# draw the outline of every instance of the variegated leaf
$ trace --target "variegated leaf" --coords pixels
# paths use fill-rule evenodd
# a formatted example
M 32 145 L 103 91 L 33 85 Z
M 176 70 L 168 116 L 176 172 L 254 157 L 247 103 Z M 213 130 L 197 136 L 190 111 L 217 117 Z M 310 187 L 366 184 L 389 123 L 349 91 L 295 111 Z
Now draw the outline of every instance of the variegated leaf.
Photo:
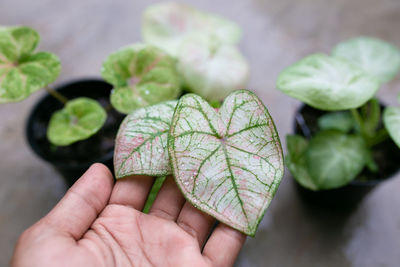
M 166 175 L 171 173 L 168 154 L 166 147 L 167 145 L 167 138 L 170 124 L 177 101 L 169 101 L 155 105 L 139 109 L 133 112 L 126 117 L 120 127 L 116 140 L 116 144 L 114 156 L 114 165 L 116 178 L 121 178 L 133 174 L 156 175 Z
M 246 60 L 236 47 L 232 45 L 221 44 L 214 38 L 200 35 L 196 35 L 186 40 L 183 45 L 178 57 L 178 70 L 181 75 L 186 87 L 188 91 L 195 93 L 209 101 L 221 101 L 232 91 L 245 88 L 249 75 L 249 66 Z
M 143 15 L 142 32 L 143 38 L 145 42 L 158 47 L 166 51 L 173 56 L 177 56 L 179 54 L 183 41 L 188 37 L 194 34 L 198 34 L 210 36 L 214 36 L 221 44 L 236 44 L 239 40 L 241 36 L 241 30 L 237 24 L 231 21 L 213 14 L 206 13 L 184 4 L 173 2 L 166 2 L 152 5 L 146 9 Z
M 400 69 L 400 51 L 394 45 L 379 39 L 368 37 L 357 37 L 340 43 L 333 49 L 332 54 L 337 57 L 342 57 L 358 65 L 369 74 L 378 78 L 382 84 L 393 79 Z
M 26 98 L 34 92 L 46 86 L 58 77 L 61 67 L 59 59 L 53 54 L 46 52 L 33 53 L 39 41 L 39 36 L 37 32 L 30 28 L 26 27 L 4 27 L 0 29 L 0 103 L 15 102 L 20 101 Z
M 178 102 L 171 125 L 168 143 L 168 148 L 174 176 L 185 197 L 196 207 L 234 228 L 248 235 L 253 236 L 262 217 L 277 189 L 283 174 L 283 157 L 279 137 L 268 111 L 257 96 L 247 90 L 239 90 L 230 94 L 225 100 L 218 113 L 205 100 L 194 94 L 185 95 Z
M 177 73 L 175 60 L 163 51 L 154 47 L 142 44 L 136 44 L 131 46 L 125 47 L 111 54 L 103 64 L 102 73 L 103 78 L 115 87 L 111 95 L 111 103 L 119 112 L 127 114 L 138 108 L 156 104 L 165 101 L 175 99 L 179 96 L 181 89 L 180 81 Z

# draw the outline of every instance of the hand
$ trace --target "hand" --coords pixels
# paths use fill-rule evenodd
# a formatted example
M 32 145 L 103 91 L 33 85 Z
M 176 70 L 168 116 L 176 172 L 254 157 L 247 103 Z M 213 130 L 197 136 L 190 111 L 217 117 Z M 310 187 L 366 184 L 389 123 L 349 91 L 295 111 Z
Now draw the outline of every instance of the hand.
M 186 266 L 232 266 L 245 240 L 245 236 L 221 223 L 214 230 L 207 241 L 207 238 L 215 220 L 195 208 L 183 198 L 172 177 L 166 179 L 149 213 L 145 214 L 141 212 L 154 179 L 147 176 L 138 176 L 121 179 L 113 185 L 112 175 L 106 167 L 100 164 L 95 164 L 76 182 L 50 213 L 24 232 L 18 240 L 12 260 L 12 266 L 42 266 Z

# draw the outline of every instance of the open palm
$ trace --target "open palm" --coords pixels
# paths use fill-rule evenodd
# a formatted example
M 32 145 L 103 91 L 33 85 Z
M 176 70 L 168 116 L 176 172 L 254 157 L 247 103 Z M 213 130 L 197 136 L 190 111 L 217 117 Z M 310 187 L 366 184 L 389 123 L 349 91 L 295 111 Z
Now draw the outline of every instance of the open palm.
M 223 224 L 219 224 L 210 235 L 211 228 L 215 222 L 213 218 L 196 209 L 185 200 L 171 177 L 167 177 L 148 215 L 141 212 L 153 181 L 150 177 L 136 176 L 119 180 L 114 186 L 112 177 L 107 168 L 100 164 L 94 164 L 67 193 L 66 195 L 49 214 L 23 233 L 17 244 L 12 261 L 12 266 L 232 266 L 244 242 L 245 236 Z

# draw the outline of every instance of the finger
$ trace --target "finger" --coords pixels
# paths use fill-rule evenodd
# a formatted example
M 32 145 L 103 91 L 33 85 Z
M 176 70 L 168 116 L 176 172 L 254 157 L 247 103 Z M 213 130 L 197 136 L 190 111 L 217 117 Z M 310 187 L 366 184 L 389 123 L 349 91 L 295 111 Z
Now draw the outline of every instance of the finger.
M 213 224 L 215 220 L 214 218 L 208 215 L 197 209 L 188 202 L 185 203 L 181 211 L 177 220 L 177 224 L 184 230 L 195 238 L 196 238 L 199 243 L 200 248 L 202 248 L 204 242 L 208 235 Z
M 80 239 L 82 236 L 89 228 L 98 215 L 104 208 L 107 204 L 110 197 L 113 186 L 113 178 L 111 173 L 107 167 L 102 164 L 96 163 L 89 168 L 68 191 L 59 203 L 51 210 L 49 214 L 42 219 L 39 223 L 41 223 L 55 227 L 57 230 L 70 235 L 76 240 Z
M 162 218 L 169 220 L 175 221 L 177 218 L 185 202 L 185 200 L 182 194 L 176 184 L 172 176 L 168 176 L 164 182 L 150 210 L 149 214 Z
M 229 227 L 224 224 L 220 223 L 213 232 L 207 242 L 204 248 L 203 252 L 203 256 L 207 258 L 211 263 L 212 266 L 233 266 L 238 254 L 246 239 L 245 235 Z
M 154 181 L 154 178 L 150 176 L 140 175 L 134 175 L 129 177 L 123 178 L 118 180 L 115 185 L 109 202 L 111 204 L 115 204 L 129 206 L 134 208 L 140 211 L 142 210 L 150 190 Z

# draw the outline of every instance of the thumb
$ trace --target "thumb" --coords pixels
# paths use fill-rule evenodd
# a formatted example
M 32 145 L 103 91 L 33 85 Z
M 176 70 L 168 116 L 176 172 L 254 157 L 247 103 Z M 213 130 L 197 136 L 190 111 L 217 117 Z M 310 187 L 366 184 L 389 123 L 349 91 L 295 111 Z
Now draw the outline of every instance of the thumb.
M 53 227 L 58 231 L 70 235 L 76 240 L 80 239 L 88 229 L 107 204 L 110 197 L 113 186 L 113 178 L 108 168 L 102 164 L 96 163 L 91 166 L 83 175 L 68 191 L 58 204 L 50 211 L 48 215 L 38 222 L 38 224 L 43 224 L 47 226 Z

